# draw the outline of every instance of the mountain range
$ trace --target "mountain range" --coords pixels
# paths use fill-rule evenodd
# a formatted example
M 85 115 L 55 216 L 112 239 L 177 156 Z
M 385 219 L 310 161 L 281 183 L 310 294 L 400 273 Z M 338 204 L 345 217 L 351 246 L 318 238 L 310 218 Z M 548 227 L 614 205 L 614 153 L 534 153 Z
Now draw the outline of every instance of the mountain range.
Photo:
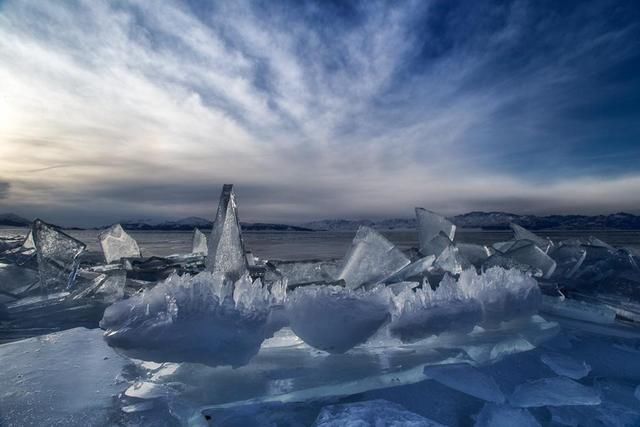
M 606 215 L 587 216 L 583 215 L 554 215 L 546 216 L 524 215 L 501 212 L 484 212 L 476 211 L 448 218 L 460 228 L 472 229 L 497 230 L 507 229 L 512 222 L 531 230 L 597 230 L 604 229 L 627 230 L 640 230 L 640 216 L 627 213 L 618 213 Z M 308 222 L 296 225 L 272 223 L 241 223 L 242 229 L 246 231 L 314 231 L 318 230 L 339 231 L 354 231 L 362 224 L 380 230 L 389 230 L 416 229 L 416 218 L 393 218 L 379 220 L 363 219 L 330 219 Z M 190 217 L 179 220 L 159 222 L 146 219 L 120 221 L 124 229 L 131 230 L 189 231 L 194 228 L 209 229 L 213 226 L 211 221 L 200 217 Z M 0 226 L 21 227 L 29 226 L 31 221 L 16 214 L 0 214 Z

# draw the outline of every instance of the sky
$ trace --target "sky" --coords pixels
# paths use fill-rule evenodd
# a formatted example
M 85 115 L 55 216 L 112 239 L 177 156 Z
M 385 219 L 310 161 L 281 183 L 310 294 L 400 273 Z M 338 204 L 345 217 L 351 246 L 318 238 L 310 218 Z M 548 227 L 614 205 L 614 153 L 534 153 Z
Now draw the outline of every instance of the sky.
M 222 184 L 234 183 L 242 221 L 297 222 L 327 218 L 411 217 L 415 205 L 450 215 L 476 210 L 496 210 L 531 214 L 640 212 L 640 1 L 588 1 L 316 1 L 23 1 L 0 0 L 0 213 L 12 212 L 65 225 L 99 225 L 130 218 L 175 219 L 189 216 L 214 217 Z

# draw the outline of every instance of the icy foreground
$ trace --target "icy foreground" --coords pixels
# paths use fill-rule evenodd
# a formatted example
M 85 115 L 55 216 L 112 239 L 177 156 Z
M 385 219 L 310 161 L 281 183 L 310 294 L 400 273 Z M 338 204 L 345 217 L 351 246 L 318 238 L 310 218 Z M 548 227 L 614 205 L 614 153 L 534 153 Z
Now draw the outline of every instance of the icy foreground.
M 37 220 L 27 236 L 0 240 L 0 343 L 0 359 L 6 369 L 0 370 L 0 425 L 376 425 L 532 425 L 640 425 L 640 366 L 637 362 L 640 348 L 640 270 L 637 250 L 615 248 L 595 238 L 554 242 L 515 225 L 513 240 L 484 245 L 457 242 L 455 226 L 444 217 L 421 208 L 416 210 L 420 246 L 403 252 L 376 230 L 361 226 L 343 260 L 263 260 L 244 249 L 233 187 L 224 185 L 210 237 L 194 229 L 192 253 L 142 258 L 136 241 L 116 225 L 100 236 L 105 265 L 80 242 L 53 226 Z

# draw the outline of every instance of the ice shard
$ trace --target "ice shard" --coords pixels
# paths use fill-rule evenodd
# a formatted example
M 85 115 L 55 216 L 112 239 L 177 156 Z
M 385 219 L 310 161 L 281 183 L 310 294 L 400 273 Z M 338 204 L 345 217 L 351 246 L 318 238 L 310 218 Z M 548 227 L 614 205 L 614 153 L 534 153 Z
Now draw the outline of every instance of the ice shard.
M 460 254 L 473 265 L 479 268 L 485 260 L 493 254 L 493 250 L 488 247 L 487 246 L 469 243 L 457 243 L 456 246 Z
M 510 226 L 514 232 L 514 240 L 527 240 L 531 241 L 544 251 L 546 253 L 553 244 L 550 240 L 540 237 L 521 226 L 520 226 L 511 222 Z
M 420 249 L 429 252 L 429 242 L 441 232 L 452 241 L 454 240 L 456 226 L 444 217 L 423 208 L 419 208 L 415 208 L 417 221 L 418 233 Z M 425 253 L 425 255 L 429 255 L 429 253 Z
M 505 396 L 493 378 L 483 373 L 476 368 L 464 363 L 457 364 L 448 364 L 428 366 L 424 368 L 424 373 L 427 377 L 453 389 L 461 392 L 489 402 L 501 403 L 505 403 Z
M 230 281 L 236 281 L 248 271 L 248 269 L 237 211 L 237 207 L 232 184 L 224 184 L 221 194 L 216 216 L 208 243 L 208 253 L 206 261 L 206 269 L 213 273 L 223 273 Z
M 208 251 L 206 235 L 197 228 L 195 228 L 193 233 L 192 242 L 192 253 L 198 253 L 202 254 L 207 255 Z
M 600 395 L 596 389 L 585 386 L 575 381 L 565 377 L 552 377 L 527 382 L 518 386 L 508 400 L 513 406 L 522 407 L 559 406 L 576 405 L 599 405 L 601 401 Z
M 505 268 L 517 268 L 522 271 L 529 272 L 538 277 L 549 278 L 554 272 L 556 268 L 556 262 L 538 246 L 532 242 L 523 240 L 514 245 L 504 253 L 497 253 L 488 258 L 483 264 L 483 268 L 498 266 Z
M 61 231 L 55 227 L 36 218 L 32 225 L 33 238 L 36 249 L 41 291 L 45 293 L 55 292 L 68 289 L 73 285 L 79 264 L 78 257 L 84 250 L 86 245 Z
M 471 267 L 471 263 L 463 256 L 455 245 L 451 245 L 444 250 L 436 259 L 434 263 L 434 266 L 452 274 L 460 274 L 462 271 Z
M 453 242 L 445 233 L 441 231 L 433 238 L 428 242 L 424 244 L 420 243 L 420 252 L 426 256 L 431 255 L 438 256 L 446 249 L 453 246 Z
M 555 353 L 548 353 L 541 355 L 540 360 L 546 365 L 555 373 L 558 375 L 565 376 L 577 380 L 582 378 L 588 375 L 591 369 L 591 367 L 585 362 L 576 360 L 566 355 Z
M 587 250 L 579 246 L 562 245 L 550 251 L 549 255 L 556 262 L 557 266 L 554 276 L 566 279 L 569 279 L 575 275 L 582 265 L 587 255 Z
M 362 226 L 358 229 L 350 250 L 345 259 L 344 265 L 338 277 L 339 280 L 344 280 L 347 287 L 354 289 L 361 286 L 379 283 L 408 265 L 410 261 L 404 253 L 380 234 L 368 227 Z
M 128 234 L 124 230 L 120 224 L 115 224 L 99 234 L 98 239 L 102 248 L 106 262 L 109 263 L 121 260 L 123 258 L 137 258 L 141 257 L 141 251 L 136 241 Z

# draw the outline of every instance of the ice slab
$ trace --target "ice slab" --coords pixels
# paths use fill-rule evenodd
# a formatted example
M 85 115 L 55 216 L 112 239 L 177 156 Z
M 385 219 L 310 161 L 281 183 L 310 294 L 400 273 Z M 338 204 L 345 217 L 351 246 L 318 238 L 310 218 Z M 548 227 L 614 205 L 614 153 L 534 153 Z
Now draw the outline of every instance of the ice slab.
M 456 246 L 460 254 L 473 265 L 479 268 L 487 258 L 492 255 L 493 251 L 489 247 L 482 245 L 467 243 L 457 243 Z
M 556 262 L 550 257 L 540 248 L 536 245 L 528 245 L 514 249 L 511 249 L 504 254 L 519 263 L 531 266 L 541 271 L 543 278 L 549 278 L 554 272 L 556 268 Z
M 192 253 L 197 253 L 202 254 L 206 256 L 208 254 L 207 239 L 205 234 L 201 232 L 198 228 L 195 228 L 193 233 L 192 240 Z
M 354 237 L 351 248 L 345 258 L 344 265 L 338 277 L 339 280 L 344 280 L 348 288 L 355 289 L 363 285 L 369 285 L 379 283 L 408 265 L 410 261 L 404 253 L 376 231 L 366 226 L 361 226 Z
M 445 364 L 425 367 L 424 374 L 428 377 L 448 387 L 461 392 L 489 402 L 501 403 L 505 403 L 505 396 L 496 383 L 491 377 L 483 373 L 476 368 L 467 364 Z
M 455 236 L 456 226 L 444 217 L 426 209 L 415 207 L 417 222 L 419 242 L 421 251 L 424 249 L 428 252 L 423 255 L 429 255 L 429 242 L 441 233 L 442 231 L 449 240 L 453 241 Z
M 554 297 L 545 295 L 542 298 L 541 312 L 561 317 L 600 324 L 612 324 L 615 320 L 616 316 L 616 312 L 612 309 L 603 305 L 588 303 L 588 302 L 569 299 L 562 297 Z
M 455 245 L 450 245 L 443 250 L 438 256 L 434 262 L 434 266 L 444 271 L 454 274 L 460 274 L 462 271 L 471 267 L 471 263 L 463 256 Z
M 216 216 L 208 243 L 208 253 L 206 261 L 206 269 L 211 272 L 216 273 L 221 273 L 233 281 L 239 280 L 248 270 L 247 262 L 241 232 L 237 211 L 237 207 L 233 190 L 233 186 L 229 184 L 225 184 L 222 190 Z
M 587 252 L 584 248 L 577 246 L 562 245 L 550 250 L 550 257 L 556 261 L 557 267 L 555 272 L 555 276 L 567 279 L 572 278 L 580 268 L 586 258 Z
M 391 284 L 409 280 L 414 281 L 422 282 L 426 274 L 432 267 L 436 256 L 430 255 L 417 259 L 396 273 L 386 279 L 385 282 Z
M 515 426 L 522 427 L 542 427 L 536 419 L 528 410 L 520 408 L 514 408 L 508 405 L 504 405 L 492 403 L 486 403 L 476 418 L 475 427 L 511 427 Z
M 578 380 L 588 375 L 591 369 L 591 367 L 585 362 L 576 360 L 567 355 L 556 353 L 546 353 L 540 356 L 542 362 L 550 368 L 555 374 Z
M 46 293 L 51 292 L 56 292 L 71 288 L 74 282 L 77 269 L 79 264 L 78 257 L 85 249 L 86 245 L 61 231 L 55 227 L 36 218 L 32 225 L 32 229 L 33 237 L 37 253 L 37 258 L 41 290 Z
M 230 282 L 220 273 L 203 272 L 195 276 L 186 275 L 180 276 L 174 275 L 150 289 L 114 304 L 106 309 L 100 325 L 105 330 L 105 340 L 111 345 L 131 357 L 158 362 L 193 362 L 214 365 L 230 365 L 237 366 L 247 363 L 258 351 L 267 334 L 267 323 L 270 304 L 282 302 L 284 284 L 267 289 L 258 279 L 253 283 L 247 274 L 234 283 Z
M 39 279 L 38 271 L 14 264 L 0 262 L 0 303 L 11 301 L 21 298 L 24 292 L 35 285 Z
M 420 253 L 427 256 L 430 255 L 438 256 L 446 249 L 452 246 L 453 244 L 452 240 L 443 232 L 441 231 L 432 239 L 430 241 L 420 245 Z
M 575 381 L 565 377 L 552 377 L 527 382 L 517 387 L 509 399 L 510 404 L 517 407 L 565 406 L 570 405 L 598 405 L 602 402 L 598 391 L 590 387 L 585 386 Z
M 326 406 L 321 411 L 313 425 L 314 427 L 373 426 L 405 427 L 445 427 L 441 424 L 406 410 L 401 405 L 384 400 L 369 401 Z
M 332 353 L 342 353 L 365 341 L 375 333 L 389 318 L 389 294 L 382 286 L 370 291 L 360 290 L 354 290 L 337 286 L 308 286 L 297 288 L 288 295 L 286 305 L 287 316 L 291 329 L 306 343 L 316 348 Z
M 118 378 L 123 369 L 130 362 L 116 353 L 103 342 L 101 330 L 77 328 L 58 333 L 0 345 L 0 356 L 3 366 L 0 372 L 0 425 L 6 426 L 47 425 L 82 426 L 116 424 L 112 418 L 114 397 L 127 386 Z
M 121 260 L 123 258 L 141 258 L 141 251 L 136 241 L 128 234 L 124 230 L 120 224 L 115 224 L 99 234 L 98 237 L 106 262 L 110 263 Z
M 514 232 L 514 240 L 527 240 L 532 242 L 546 253 L 553 245 L 553 244 L 550 240 L 540 237 L 521 226 L 520 226 L 511 222 L 510 226 Z
M 276 270 L 282 277 L 286 278 L 289 286 L 294 287 L 297 285 L 314 283 L 331 282 L 335 282 L 338 275 L 340 267 L 337 262 L 331 261 L 318 261 L 313 260 L 309 261 L 275 261 L 268 263 L 274 266 Z M 269 273 L 266 276 L 270 278 Z

